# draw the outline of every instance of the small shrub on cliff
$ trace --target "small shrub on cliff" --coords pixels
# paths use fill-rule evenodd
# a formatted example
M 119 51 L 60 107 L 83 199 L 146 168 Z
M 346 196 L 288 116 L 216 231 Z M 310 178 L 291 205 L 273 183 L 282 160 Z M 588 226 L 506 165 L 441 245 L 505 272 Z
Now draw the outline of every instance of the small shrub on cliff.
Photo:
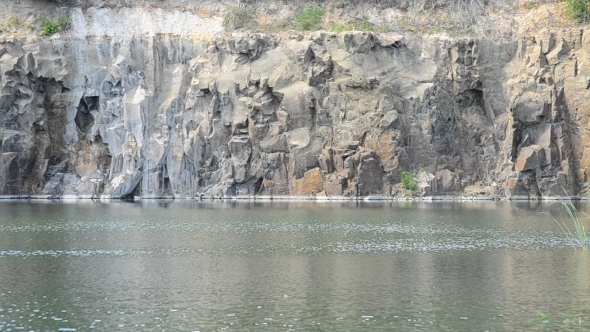
M 18 20 L 14 14 L 11 14 L 0 26 L 0 30 L 8 30 L 18 25 Z
M 588 21 L 590 17 L 589 16 L 590 12 L 589 10 L 590 0 L 567 0 L 566 11 L 570 19 L 578 23 L 582 23 Z
M 59 31 L 60 27 L 58 23 L 56 22 L 51 21 L 45 18 L 42 18 L 41 21 L 42 26 L 40 31 L 40 35 L 43 36 L 50 35 Z
M 52 21 L 46 18 L 41 18 L 41 24 L 42 24 L 40 32 L 40 36 L 45 36 L 53 34 L 57 32 L 67 30 L 70 26 L 70 22 L 68 17 L 64 15 L 59 17 L 57 22 Z
M 307 9 L 301 12 L 296 15 L 297 26 L 303 30 L 317 30 L 321 28 L 321 22 L 323 18 L 324 14 L 324 10 L 317 6 L 312 6 Z
M 235 5 L 230 5 L 224 17 L 222 22 L 222 26 L 227 29 L 238 29 L 246 26 L 251 23 L 254 19 L 256 11 L 252 5 L 241 3 Z
M 401 177 L 402 183 L 404 188 L 408 190 L 414 190 L 416 186 L 415 182 L 410 172 L 406 171 L 405 171 L 401 173 Z

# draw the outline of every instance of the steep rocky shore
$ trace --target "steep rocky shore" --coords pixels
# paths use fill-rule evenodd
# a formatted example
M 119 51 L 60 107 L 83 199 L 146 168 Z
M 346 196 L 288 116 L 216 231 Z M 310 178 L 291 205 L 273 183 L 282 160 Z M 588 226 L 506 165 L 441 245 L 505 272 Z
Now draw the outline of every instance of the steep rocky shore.
M 124 34 L 119 30 L 107 31 L 108 24 L 98 24 L 100 9 L 71 10 L 72 31 L 44 37 L 6 33 L 0 35 L 0 196 L 17 196 L 101 198 L 144 197 L 325 196 L 329 197 L 377 195 L 387 197 L 409 195 L 400 184 L 401 171 L 411 171 L 417 183 L 416 195 L 480 195 L 513 198 L 536 198 L 586 193 L 590 158 L 587 148 L 590 108 L 590 30 L 576 29 L 543 32 L 500 42 L 481 38 L 410 37 L 389 33 L 346 32 L 280 33 L 223 33 L 214 19 L 188 20 L 203 31 L 175 34 L 152 30 Z

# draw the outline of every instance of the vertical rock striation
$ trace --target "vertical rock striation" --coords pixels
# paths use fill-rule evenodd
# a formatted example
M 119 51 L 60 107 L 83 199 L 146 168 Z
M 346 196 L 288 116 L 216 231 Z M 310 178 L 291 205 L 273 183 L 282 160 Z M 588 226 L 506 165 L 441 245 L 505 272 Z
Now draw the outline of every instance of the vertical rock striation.
M 590 159 L 586 150 L 590 104 L 590 31 L 571 30 L 498 43 L 487 40 L 434 38 L 410 40 L 388 34 L 316 32 L 310 35 L 272 35 L 252 33 L 193 37 L 162 34 L 115 37 L 62 35 L 49 38 L 20 38 L 5 36 L 0 38 L 0 195 L 40 195 L 48 197 L 117 198 L 133 196 L 150 197 L 218 197 L 265 195 L 334 196 L 399 195 L 401 171 L 413 171 L 423 195 L 457 195 L 461 193 L 534 198 L 585 192 Z

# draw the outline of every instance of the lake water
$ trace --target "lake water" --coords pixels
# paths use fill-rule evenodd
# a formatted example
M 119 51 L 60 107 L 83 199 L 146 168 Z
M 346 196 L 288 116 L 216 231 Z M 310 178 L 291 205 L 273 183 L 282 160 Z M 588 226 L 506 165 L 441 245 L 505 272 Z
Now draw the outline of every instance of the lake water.
M 514 331 L 586 329 L 590 326 L 590 255 L 575 250 L 548 213 L 564 217 L 559 204 L 490 202 L 472 203 L 328 203 L 306 202 L 276 203 L 174 201 L 144 201 L 138 202 L 88 203 L 0 202 L 0 331 L 382 331 Z M 590 206 L 580 205 L 580 211 L 590 211 Z

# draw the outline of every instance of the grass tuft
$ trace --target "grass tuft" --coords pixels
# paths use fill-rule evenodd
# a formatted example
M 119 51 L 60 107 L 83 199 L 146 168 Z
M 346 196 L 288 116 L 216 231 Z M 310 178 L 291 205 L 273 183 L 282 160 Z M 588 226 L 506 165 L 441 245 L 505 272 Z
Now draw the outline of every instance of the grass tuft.
M 12 14 L 0 25 L 0 29 L 3 30 L 10 30 L 10 29 L 15 27 L 18 25 L 18 21 L 17 17 L 13 14 Z
M 255 8 L 251 5 L 243 3 L 238 4 L 229 6 L 227 11 L 223 18 L 222 25 L 225 29 L 238 29 L 250 25 L 254 20 L 256 12 Z
M 570 202 L 561 203 L 563 208 L 566 212 L 568 217 L 567 221 L 560 218 L 559 220 L 551 215 L 553 219 L 557 224 L 562 232 L 570 239 L 573 247 L 576 251 L 576 248 L 580 248 L 584 251 L 587 251 L 589 249 L 590 245 L 588 241 L 588 235 L 586 231 L 584 226 L 581 221 L 579 212 L 575 206 Z
M 339 24 L 335 25 L 332 27 L 332 31 L 336 32 L 353 31 L 370 31 L 374 30 L 373 25 L 369 22 L 365 20 L 360 20 L 358 19 L 351 22 L 344 24 Z
M 322 28 L 321 24 L 324 14 L 324 10 L 317 6 L 312 6 L 301 12 L 296 15 L 297 26 L 303 30 L 318 30 Z
M 23 25 L 25 29 L 30 30 L 30 31 L 34 30 L 35 26 L 34 28 L 34 23 L 30 21 L 25 21 Z

